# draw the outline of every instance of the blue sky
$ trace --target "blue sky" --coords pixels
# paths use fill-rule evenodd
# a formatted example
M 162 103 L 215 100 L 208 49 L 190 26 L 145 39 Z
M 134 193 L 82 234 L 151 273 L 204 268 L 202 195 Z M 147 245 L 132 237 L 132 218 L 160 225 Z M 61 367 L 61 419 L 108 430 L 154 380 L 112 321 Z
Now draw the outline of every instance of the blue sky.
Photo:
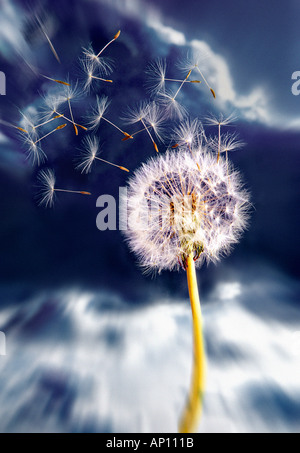
M 0 97 L 0 119 L 19 125 L 22 112 L 42 107 L 41 96 L 51 88 L 51 83 L 36 74 L 43 73 L 63 80 L 68 74 L 73 82 L 81 75 L 77 57 L 90 42 L 99 50 L 121 28 L 120 38 L 109 49 L 108 53 L 115 63 L 112 85 L 98 88 L 98 94 L 105 94 L 111 99 L 110 118 L 124 128 L 121 118 L 126 108 L 148 97 L 145 86 L 147 65 L 157 58 L 166 58 L 171 77 L 180 75 L 176 63 L 194 49 L 205 53 L 204 71 L 217 94 L 216 100 L 201 86 L 186 87 L 182 101 L 192 117 L 204 118 L 208 113 L 229 115 L 233 111 L 238 118 L 234 127 L 247 146 L 231 155 L 252 195 L 253 206 L 249 228 L 231 255 L 215 266 L 204 267 L 198 274 L 205 319 L 209 373 L 208 396 L 201 431 L 297 431 L 300 417 L 299 356 L 296 339 L 299 325 L 299 191 L 300 98 L 291 94 L 292 73 L 300 69 L 298 27 L 300 8 L 297 1 L 250 2 L 148 1 L 135 0 L 24 2 L 2 0 L 0 4 L 0 69 L 6 73 L 7 95 Z M 61 195 L 52 210 L 38 207 L 35 198 L 38 168 L 26 159 L 26 152 L 15 129 L 0 125 L 0 176 L 1 206 L 0 243 L 0 331 L 7 333 L 7 357 L 0 357 L 1 380 L 0 405 L 9 416 L 6 420 L 0 415 L 0 431 L 135 431 L 159 430 L 159 422 L 166 431 L 176 430 L 176 420 L 187 388 L 191 353 L 190 318 L 184 273 L 165 273 L 154 278 L 142 274 L 119 231 L 99 232 L 96 227 L 96 198 L 102 194 L 117 195 L 120 186 L 126 185 L 126 175 L 112 168 L 98 165 L 89 177 L 74 171 L 74 161 L 83 136 L 76 137 L 71 128 L 54 135 L 43 146 L 49 160 L 42 168 L 54 168 L 60 184 L 73 189 L 81 187 L 93 192 L 89 199 Z M 133 170 L 154 153 L 147 136 L 138 136 L 134 143 L 124 142 L 106 125 L 102 125 L 99 134 L 105 156 Z M 58 64 L 37 27 L 34 17 L 36 12 L 43 18 L 62 62 Z M 83 119 L 96 93 L 90 95 L 75 105 L 75 114 Z M 158 424 L 156 403 L 163 398 L 166 405 Z M 147 392 L 143 391 L 139 378 L 149 376 Z M 121 375 L 123 394 L 115 396 Z M 27 368 L 25 379 L 11 379 L 17 373 L 21 376 Z M 151 340 L 153 331 L 157 334 L 157 342 Z M 170 387 L 170 375 L 176 377 Z M 216 132 L 208 127 L 208 135 Z M 250 333 L 257 329 L 257 337 Z

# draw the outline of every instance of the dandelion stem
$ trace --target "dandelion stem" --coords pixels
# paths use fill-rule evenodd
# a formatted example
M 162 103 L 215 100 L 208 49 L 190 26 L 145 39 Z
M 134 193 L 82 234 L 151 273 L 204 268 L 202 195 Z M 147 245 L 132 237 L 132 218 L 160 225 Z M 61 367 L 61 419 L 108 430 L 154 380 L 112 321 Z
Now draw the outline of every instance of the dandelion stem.
M 181 82 L 188 83 L 201 83 L 201 81 L 197 80 L 186 80 L 172 79 L 166 78 L 163 80 L 168 81 L 174 82 L 178 82 L 183 83 Z
M 72 193 L 79 194 L 87 195 L 91 195 L 91 193 L 90 192 L 82 191 L 78 191 L 63 189 L 59 189 L 55 188 L 52 190 L 60 192 Z
M 204 82 L 210 90 L 214 98 L 216 98 L 216 96 L 215 92 L 212 88 L 208 83 L 206 79 L 203 74 L 198 65 L 195 66 L 202 78 L 203 78 Z
M 51 131 L 45 135 L 34 142 L 34 144 L 37 144 L 38 143 L 52 134 L 58 130 L 60 130 L 64 128 L 65 126 L 66 128 L 66 124 L 64 124 L 57 127 L 57 128 Z
M 190 433 L 196 431 L 202 410 L 202 406 L 205 384 L 205 357 L 204 340 L 202 330 L 202 319 L 195 267 L 192 253 L 187 258 L 187 267 L 186 267 L 188 286 L 192 312 L 193 320 L 194 352 L 194 359 L 192 377 L 189 396 L 179 425 L 179 433 Z
M 101 118 L 104 120 L 112 126 L 118 130 L 123 134 L 126 135 L 131 135 L 124 132 L 124 131 L 115 124 L 106 118 L 104 117 Z
M 97 157 L 94 158 L 96 159 L 103 162 L 115 167 L 116 167 L 124 171 L 128 172 L 130 171 L 126 168 L 110 162 L 101 158 Z
M 60 59 L 49 37 L 46 32 L 42 29 L 43 33 L 45 36 L 47 40 L 51 50 L 56 59 L 59 63 L 61 63 Z
M 70 84 L 66 82 L 56 79 L 54 79 L 45 75 L 41 74 L 41 76 L 51 81 L 67 86 L 70 86 Z
M 58 116 L 59 116 L 63 118 L 67 121 L 74 125 L 79 127 L 86 131 L 87 131 L 87 128 L 86 127 L 81 125 L 77 123 L 75 123 L 70 119 L 64 115 L 60 113 L 56 112 Z
M 96 57 L 98 58 L 105 49 L 119 37 L 120 33 L 120 31 L 118 31 L 112 40 L 107 43 L 100 51 L 97 55 Z
M 63 117 L 63 115 L 60 115 L 60 114 L 50 119 L 39 124 L 35 126 L 34 125 L 34 129 L 36 129 L 50 123 L 51 122 L 59 118 Z
M 76 136 L 77 134 L 78 136 L 78 130 L 76 126 L 76 123 L 75 123 L 73 114 L 71 106 L 70 100 L 68 97 L 68 101 L 69 109 L 72 121 Z
M 157 152 L 159 152 L 157 145 L 154 140 L 151 133 L 150 132 L 148 128 L 142 118 L 140 120 L 148 134 L 151 140 L 156 151 Z
M 97 76 L 91 75 L 90 77 L 93 79 L 99 80 L 105 82 L 113 83 L 113 81 L 109 79 L 105 79 Z
M 144 127 L 144 128 L 137 131 L 130 135 L 132 135 L 132 137 L 146 130 L 147 129 L 149 129 L 153 127 L 151 126 L 147 127 Z
M 221 141 L 221 124 L 219 121 L 218 130 L 218 151 L 217 162 L 219 162 L 220 157 Z
M 173 98 L 174 101 L 176 98 L 183 86 L 187 81 L 192 71 L 190 70 L 187 75 L 185 79 L 182 82 L 180 86 L 175 94 Z

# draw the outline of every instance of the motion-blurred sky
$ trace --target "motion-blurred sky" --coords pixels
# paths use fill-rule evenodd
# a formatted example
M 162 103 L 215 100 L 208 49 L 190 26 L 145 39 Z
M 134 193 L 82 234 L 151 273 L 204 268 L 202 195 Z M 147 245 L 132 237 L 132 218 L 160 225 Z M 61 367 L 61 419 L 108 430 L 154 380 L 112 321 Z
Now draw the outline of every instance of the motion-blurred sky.
M 154 0 L 33 1 L 29 2 L 0 0 L 0 70 L 6 74 L 7 94 L 0 97 L 0 119 L 19 125 L 21 113 L 42 107 L 42 96 L 52 84 L 38 74 L 75 81 L 82 76 L 77 57 L 91 41 L 95 50 L 102 48 L 121 28 L 121 36 L 106 52 L 114 61 L 113 84 L 101 86 L 74 106 L 75 117 L 83 121 L 96 94 L 106 94 L 112 102 L 107 116 L 127 130 L 121 119 L 127 107 L 148 98 L 145 71 L 150 61 L 166 57 L 170 77 L 183 77 L 176 64 L 195 48 L 206 52 L 206 74 L 218 95 L 215 101 L 203 84 L 183 87 L 181 100 L 192 117 L 204 118 L 209 113 L 227 115 L 234 112 L 238 118 L 233 127 L 247 146 L 229 156 L 240 170 L 252 196 L 253 207 L 249 229 L 231 255 L 215 266 L 211 265 L 197 272 L 204 309 L 209 372 L 207 398 L 200 431 L 300 431 L 300 356 L 298 334 L 300 330 L 299 241 L 300 96 L 292 96 L 292 72 L 300 70 L 300 41 L 297 33 L 300 16 L 300 5 L 295 0 L 264 2 Z M 42 143 L 49 160 L 43 167 L 55 168 L 59 186 L 89 190 L 94 194 L 89 198 L 61 194 L 52 210 L 38 207 L 35 198 L 38 169 L 29 161 L 15 129 L 0 125 L 0 191 L 1 195 L 0 252 L 0 330 L 7 335 L 7 357 L 0 357 L 0 431 L 174 431 L 188 385 L 192 351 L 190 317 L 184 273 L 165 273 L 152 279 L 142 274 L 119 231 L 99 232 L 96 227 L 96 198 L 102 194 L 118 195 L 119 187 L 126 185 L 126 173 L 99 163 L 89 177 L 74 170 L 74 163 L 84 132 L 77 137 L 70 126 Z M 121 142 L 121 137 L 107 124 L 101 124 L 99 131 L 103 157 L 133 170 L 154 153 L 147 135 L 139 134 L 133 141 Z M 61 65 L 57 62 L 37 25 L 36 15 L 42 19 L 60 57 Z M 216 132 L 208 127 L 207 134 Z

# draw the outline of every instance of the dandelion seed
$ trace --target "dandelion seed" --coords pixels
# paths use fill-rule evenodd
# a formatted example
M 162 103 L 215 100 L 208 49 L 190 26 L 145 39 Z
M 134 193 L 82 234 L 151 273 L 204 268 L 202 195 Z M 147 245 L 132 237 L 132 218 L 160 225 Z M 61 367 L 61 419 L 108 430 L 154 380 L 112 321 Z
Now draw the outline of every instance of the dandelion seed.
M 191 120 L 188 118 L 183 122 L 174 130 L 174 134 L 173 138 L 176 144 L 172 146 L 175 148 L 180 146 L 186 146 L 190 150 L 191 150 L 200 146 L 205 135 L 205 133 L 201 122 L 197 119 Z
M 164 92 L 165 86 L 165 82 L 188 83 L 201 83 L 201 80 L 189 80 L 185 79 L 183 80 L 171 78 L 166 78 L 166 71 L 167 67 L 165 59 L 159 59 L 149 64 L 146 70 L 147 80 L 146 84 L 149 91 L 155 95 L 161 92 Z
M 150 138 L 151 141 L 156 151 L 159 152 L 158 147 L 149 129 L 155 127 L 159 134 L 159 129 L 162 118 L 159 109 L 155 103 L 141 102 L 138 106 L 134 107 L 128 108 L 124 118 L 125 122 L 126 121 L 130 124 L 135 124 L 133 123 L 141 122 L 143 126 L 143 130 L 145 130 Z M 153 125 L 149 124 L 152 122 Z M 147 122 L 149 125 L 148 127 Z
M 86 61 L 93 64 L 97 64 L 98 66 L 104 74 L 111 72 L 112 72 L 112 64 L 111 60 L 105 59 L 105 58 L 101 56 L 105 49 L 112 43 L 120 36 L 121 31 L 118 31 L 115 35 L 113 39 L 110 41 L 96 54 L 91 46 L 88 47 L 83 49 L 83 53 Z
M 104 50 L 120 36 L 121 30 L 119 30 L 115 35 L 112 40 L 107 43 L 100 51 L 97 55 L 97 58 L 102 54 Z
M 0 119 L 0 124 L 2 124 L 4 126 L 11 128 L 16 129 L 22 132 L 22 133 L 29 134 L 29 132 L 23 128 L 15 125 L 4 120 Z
M 39 25 L 41 30 L 45 37 L 48 43 L 53 54 L 58 62 L 61 63 L 60 59 L 50 38 L 46 31 L 45 27 L 42 22 L 36 14 L 36 19 Z
M 35 112 L 27 112 L 25 113 L 20 110 L 18 111 L 20 112 L 22 119 L 21 117 L 20 125 L 21 126 L 17 127 L 22 133 L 26 133 L 32 137 L 36 136 L 37 134 L 35 123 L 37 119 L 37 116 Z
M 40 185 L 40 190 L 38 196 L 39 201 L 39 205 L 42 205 L 46 207 L 52 207 L 54 203 L 55 192 L 62 192 L 76 194 L 87 195 L 91 195 L 91 193 L 86 191 L 82 191 L 65 189 L 55 188 L 56 181 L 55 176 L 53 171 L 49 169 L 40 171 L 38 176 L 38 180 Z
M 64 92 L 64 95 L 62 96 L 63 102 L 67 102 L 72 122 L 74 130 L 75 130 L 75 134 L 78 135 L 78 129 L 76 124 L 77 124 L 74 120 L 73 112 L 71 104 L 71 100 L 78 100 L 81 94 L 78 87 L 78 83 L 76 81 L 76 83 L 73 87 L 71 86 L 67 86 Z
M 164 131 L 163 123 L 164 124 L 165 123 L 165 119 L 166 119 L 165 115 L 161 110 L 159 106 L 156 102 L 151 102 L 149 104 L 144 117 L 146 124 L 150 126 L 154 132 L 159 141 L 163 141 Z
M 127 172 L 130 172 L 127 168 L 113 163 L 98 157 L 100 153 L 99 150 L 99 142 L 98 138 L 89 136 L 84 138 L 82 150 L 79 162 L 79 164 L 75 167 L 83 173 L 89 173 L 93 164 L 95 160 L 98 160 Z
M 179 62 L 179 67 L 183 70 L 197 70 L 200 75 L 202 78 L 206 86 L 207 86 L 214 98 L 216 98 L 216 95 L 214 90 L 210 85 L 205 77 L 203 73 L 203 70 L 201 69 L 200 68 L 207 56 L 202 52 L 196 51 L 191 54 L 193 55 L 188 55 L 187 59 L 182 62 Z
M 228 117 L 224 117 L 221 113 L 219 117 L 219 118 L 212 115 L 208 117 L 206 117 L 206 124 L 210 126 L 217 126 L 218 128 L 218 155 L 217 160 L 219 160 L 221 151 L 221 127 L 224 126 L 228 126 L 232 124 L 236 119 L 236 117 L 232 114 L 231 113 Z
M 147 78 L 147 82 L 148 90 L 154 94 L 156 94 L 162 91 L 164 91 L 165 86 L 166 66 L 166 60 L 164 59 L 159 59 L 154 62 L 151 62 L 146 70 Z
M 104 82 L 113 83 L 113 81 L 103 76 L 108 76 L 109 72 L 107 68 L 104 75 L 100 74 L 101 75 L 95 75 L 95 71 L 94 64 L 91 62 L 87 60 L 83 60 L 81 61 L 83 73 L 85 78 L 85 82 L 83 87 L 84 91 L 89 91 L 92 85 L 93 81 L 100 81 Z
M 47 79 L 56 83 L 61 84 L 66 86 L 70 86 L 70 84 L 66 82 L 56 79 L 49 77 L 45 75 L 41 74 L 41 76 Z
M 125 136 L 123 140 L 127 140 L 128 139 L 133 138 L 131 134 L 129 134 L 121 129 L 121 128 L 111 121 L 105 117 L 104 116 L 104 115 L 108 108 L 110 104 L 110 101 L 109 101 L 107 96 L 101 96 L 100 99 L 97 95 L 96 100 L 96 107 L 93 108 L 91 115 L 88 116 L 88 125 L 90 129 L 96 130 L 99 126 L 100 123 L 102 119 L 112 126 L 120 132 Z
M 75 123 L 69 118 L 60 111 L 60 107 L 65 101 L 66 103 L 66 97 L 61 95 L 51 95 L 47 96 L 44 100 L 46 105 L 45 112 L 43 116 L 45 122 L 44 124 L 53 120 L 53 118 L 60 117 L 71 123 L 74 128 L 74 125 L 86 131 L 87 131 L 87 128 L 81 124 Z
M 226 134 L 222 134 L 220 138 L 216 142 L 216 139 L 211 141 L 210 145 L 212 149 L 217 148 L 219 153 L 225 153 L 226 157 L 226 161 L 227 169 L 229 169 L 228 152 L 235 151 L 242 148 L 245 144 L 243 141 L 239 140 L 236 134 L 229 133 L 227 132 Z M 229 173 L 228 175 L 228 180 L 229 178 Z

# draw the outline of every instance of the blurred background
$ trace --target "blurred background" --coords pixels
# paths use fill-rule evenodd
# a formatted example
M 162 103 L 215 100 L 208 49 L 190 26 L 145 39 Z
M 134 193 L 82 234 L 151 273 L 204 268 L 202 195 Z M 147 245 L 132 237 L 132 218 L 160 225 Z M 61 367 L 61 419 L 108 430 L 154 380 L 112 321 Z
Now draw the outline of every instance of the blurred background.
M 121 118 L 128 107 L 148 98 L 146 68 L 158 58 L 166 58 L 169 78 L 185 77 L 176 64 L 194 49 L 206 52 L 204 70 L 217 95 L 215 100 L 203 84 L 185 84 L 179 99 L 193 118 L 205 119 L 208 114 L 235 114 L 238 118 L 228 131 L 237 131 L 246 146 L 230 155 L 251 194 L 253 206 L 249 228 L 230 256 L 197 272 L 204 317 L 208 367 L 207 389 L 199 432 L 300 432 L 300 331 L 299 238 L 300 98 L 292 94 L 292 72 L 300 70 L 298 29 L 300 6 L 296 0 L 265 2 L 210 1 L 138 0 L 9 1 L 0 0 L 0 70 L 6 74 L 6 96 L 0 96 L 0 192 L 1 213 L 0 234 L 0 330 L 6 334 L 6 356 L 0 356 L 0 432 L 175 432 L 188 389 L 192 362 L 192 327 L 185 272 L 166 272 L 154 277 L 143 275 L 119 231 L 98 231 L 96 199 L 102 194 L 111 194 L 118 200 L 119 187 L 126 186 L 127 173 L 98 162 L 90 175 L 83 175 L 73 168 L 85 132 L 80 129 L 78 137 L 70 125 L 42 142 L 48 161 L 39 168 L 29 160 L 18 130 L 6 124 L 22 125 L 22 114 L 33 113 L 43 107 L 43 96 L 56 85 L 42 76 L 84 84 L 79 59 L 83 48 L 91 44 L 97 52 L 121 29 L 121 36 L 107 48 L 105 55 L 114 61 L 113 84 L 98 84 L 91 92 L 74 103 L 74 116 L 80 124 L 91 110 L 96 94 L 108 96 L 111 104 L 106 116 L 128 132 L 139 129 L 125 124 Z M 122 142 L 122 135 L 102 121 L 97 133 L 103 152 L 101 157 L 129 168 L 131 172 L 155 152 L 147 134 L 138 134 L 135 139 Z M 91 198 L 59 193 L 53 209 L 40 208 L 36 202 L 37 176 L 41 168 L 54 168 L 59 187 L 91 191 Z M 41 23 L 61 59 L 58 63 L 41 28 Z M 168 134 L 165 143 L 158 146 L 162 152 L 169 145 Z M 206 127 L 207 136 L 216 133 L 215 128 Z

